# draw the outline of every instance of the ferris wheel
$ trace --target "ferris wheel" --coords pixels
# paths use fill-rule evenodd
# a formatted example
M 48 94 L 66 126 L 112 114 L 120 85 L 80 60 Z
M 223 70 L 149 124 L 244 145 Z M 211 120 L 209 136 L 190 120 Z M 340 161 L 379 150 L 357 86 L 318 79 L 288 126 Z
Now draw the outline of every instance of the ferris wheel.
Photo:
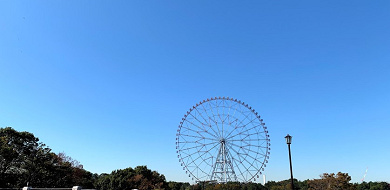
M 186 173 L 192 180 L 201 181 L 212 181 L 220 183 L 225 183 L 230 181 L 247 182 L 255 181 L 262 173 L 268 162 L 270 151 L 270 141 L 267 128 L 258 114 L 252 107 L 239 100 L 227 97 L 217 97 L 205 100 L 198 103 L 187 111 L 179 125 L 176 136 L 176 148 L 179 160 Z

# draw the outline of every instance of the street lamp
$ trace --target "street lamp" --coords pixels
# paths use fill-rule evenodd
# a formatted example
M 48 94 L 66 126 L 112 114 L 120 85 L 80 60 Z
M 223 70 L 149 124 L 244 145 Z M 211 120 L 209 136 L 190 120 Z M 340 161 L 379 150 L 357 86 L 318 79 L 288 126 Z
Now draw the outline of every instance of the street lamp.
M 290 166 L 291 182 L 291 189 L 294 190 L 293 174 L 292 169 L 291 153 L 290 146 L 292 139 L 292 135 L 291 137 L 288 133 L 286 137 L 285 137 L 287 145 L 288 143 L 289 156 Z

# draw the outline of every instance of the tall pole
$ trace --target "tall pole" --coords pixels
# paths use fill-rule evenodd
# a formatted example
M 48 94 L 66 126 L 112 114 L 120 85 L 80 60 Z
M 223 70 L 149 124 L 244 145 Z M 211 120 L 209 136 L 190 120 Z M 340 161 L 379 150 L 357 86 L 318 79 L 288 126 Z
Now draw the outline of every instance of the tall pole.
M 292 166 L 291 155 L 290 144 L 288 144 L 289 156 L 290 167 L 291 181 L 291 189 L 294 190 L 293 174 L 292 170 Z

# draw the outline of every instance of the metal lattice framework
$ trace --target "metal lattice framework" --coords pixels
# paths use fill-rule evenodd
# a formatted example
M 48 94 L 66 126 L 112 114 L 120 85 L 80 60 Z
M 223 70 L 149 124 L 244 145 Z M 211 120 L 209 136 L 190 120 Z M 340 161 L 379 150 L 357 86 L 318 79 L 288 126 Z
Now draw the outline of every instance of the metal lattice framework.
M 200 181 L 216 181 L 220 183 L 225 183 L 231 181 L 248 182 L 255 181 L 259 176 L 268 162 L 270 152 L 270 141 L 267 128 L 260 117 L 257 112 L 245 103 L 233 98 L 225 97 L 216 97 L 210 99 L 204 100 L 198 103 L 194 106 L 184 115 L 177 131 L 176 146 L 179 161 L 186 172 L 193 180 Z

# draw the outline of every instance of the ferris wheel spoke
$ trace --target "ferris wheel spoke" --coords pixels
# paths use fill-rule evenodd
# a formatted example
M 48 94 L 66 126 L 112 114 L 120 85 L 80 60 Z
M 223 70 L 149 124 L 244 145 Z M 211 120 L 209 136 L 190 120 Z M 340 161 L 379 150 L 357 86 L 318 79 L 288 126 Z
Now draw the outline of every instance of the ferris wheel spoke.
M 247 123 L 241 126 L 236 127 L 239 128 L 241 128 L 241 130 L 245 129 L 247 125 L 252 123 L 254 121 L 258 119 L 256 118 L 255 118 L 251 120 Z M 255 125 L 255 127 L 259 126 L 260 125 Z M 243 121 L 240 123 L 241 124 Z
M 239 107 L 241 104 L 239 104 L 236 102 L 233 103 L 234 107 L 234 111 L 232 116 L 235 117 L 235 114 L 238 112 L 240 111 L 238 111 L 237 111 Z M 232 105 L 232 107 L 233 107 L 233 106 Z M 240 112 L 240 113 L 241 113 L 242 112 Z
M 204 151 L 204 153 L 195 159 L 192 159 L 192 162 L 191 162 L 187 164 L 191 164 L 195 163 L 195 161 L 199 159 L 200 158 L 202 158 L 200 157 L 204 155 L 208 152 L 210 152 L 208 151 L 213 149 L 219 144 L 217 144 L 210 149 L 207 151 Z M 194 152 L 196 153 L 193 153 L 185 157 L 191 156 L 199 152 Z
M 218 123 L 215 118 L 215 113 L 214 115 L 213 107 L 211 107 L 210 103 L 208 104 L 210 107 L 210 112 L 211 112 L 215 122 L 215 125 L 218 131 L 218 136 L 221 137 L 223 137 L 221 135 L 221 131 L 218 125 Z
M 238 152 L 233 148 L 229 145 L 226 146 L 231 147 L 232 150 L 237 154 L 240 159 L 241 160 L 238 160 L 241 164 L 237 166 L 241 166 L 244 167 L 248 172 L 249 170 L 249 168 L 254 167 L 252 163 L 248 161 L 245 157 L 241 156 L 244 154 Z M 244 162 L 248 163 L 251 167 L 248 168 L 243 162 Z M 246 175 L 245 177 L 243 173 L 242 175 L 245 179 Z M 231 158 L 235 160 L 235 158 L 233 157 Z M 246 154 L 245 154 L 245 155 L 249 156 Z
M 238 170 L 240 174 L 240 176 L 244 176 L 243 172 L 242 172 L 240 167 L 238 166 L 240 166 L 237 162 L 235 158 L 234 160 L 234 158 L 230 151 L 228 151 L 228 154 L 230 154 L 230 156 L 236 166 L 236 167 Z M 237 175 L 236 176 L 237 178 Z
M 208 138 L 201 136 L 189 135 L 185 134 L 181 134 L 181 136 L 183 136 L 195 138 L 202 140 L 209 140 L 218 142 L 216 139 Z
M 230 123 L 229 120 L 231 108 L 233 106 L 229 105 L 228 108 L 228 113 L 226 115 L 226 119 L 224 120 L 228 119 L 228 123 Z
M 229 142 L 238 142 L 242 141 L 240 142 L 249 141 L 262 141 L 262 140 L 266 141 L 266 139 L 250 139 L 244 140 L 244 138 L 242 139 L 230 139 Z
M 245 154 L 240 153 L 242 154 L 240 154 L 241 156 L 244 155 L 252 159 L 253 161 L 254 162 L 249 162 L 248 159 L 244 158 L 247 163 L 248 163 L 252 166 L 248 168 L 254 168 L 255 171 L 261 168 L 263 166 L 260 166 L 259 168 L 258 163 L 262 161 L 260 159 L 262 159 L 263 160 L 265 157 L 266 156 L 258 158 L 256 156 L 256 158 L 252 156 L 253 155 L 247 153 Z M 255 163 L 256 165 L 256 166 L 254 165 Z M 249 172 L 249 169 L 248 170 Z
M 245 136 L 240 139 L 229 139 L 229 142 L 242 141 L 240 142 L 251 141 L 266 141 L 266 139 L 262 140 L 263 139 L 252 139 L 249 137 L 253 137 L 251 136 L 262 134 L 257 132 L 255 133 L 247 134 L 243 134 L 241 135 Z M 254 136 L 257 137 L 259 136 Z
M 249 121 L 249 122 L 242 126 L 240 128 L 244 129 L 247 125 L 253 123 L 253 121 L 257 120 L 259 118 L 255 118 Z M 253 126 L 256 127 L 262 125 L 262 123 L 261 123 L 258 125 Z
M 241 147 L 244 147 L 246 148 L 244 149 L 251 150 L 245 147 L 253 147 L 259 148 L 257 149 L 261 151 L 261 154 L 260 152 L 252 151 L 254 153 L 264 156 L 266 156 L 266 153 L 264 153 L 263 149 L 268 149 L 268 147 L 257 145 L 248 144 Z
M 226 139 L 230 139 L 235 137 L 239 135 L 243 135 L 242 134 L 256 128 L 262 125 L 260 124 L 261 125 L 256 125 L 251 128 L 249 128 L 234 135 L 226 138 Z M 266 132 L 262 132 L 260 133 L 264 133 Z M 253 132 L 252 134 L 254 134 Z
M 210 124 L 209 121 L 208 121 L 204 118 L 202 114 L 197 108 L 196 106 L 195 108 L 193 109 L 197 111 L 197 112 L 205 122 L 209 125 Z M 193 117 L 194 117 L 194 116 L 193 115 Z
M 210 163 L 205 162 L 213 157 L 206 157 L 203 159 L 202 160 L 198 165 L 200 166 L 204 163 L 206 165 L 211 166 Z M 206 172 L 205 171 L 205 173 L 206 173 Z
M 249 117 L 251 112 L 247 113 L 249 114 L 244 114 L 244 111 L 239 112 L 244 116 L 244 117 L 239 124 L 243 123 L 247 118 L 248 120 L 248 116 Z M 244 124 L 244 126 L 245 126 L 245 125 Z
M 244 162 L 248 163 L 250 166 L 248 167 L 245 165 L 243 164 L 241 165 L 247 169 L 247 171 L 250 171 L 250 168 L 254 168 L 257 169 L 253 164 L 253 162 L 252 163 L 248 161 L 248 159 L 242 156 L 244 155 L 252 158 L 253 159 L 253 157 L 252 157 L 248 154 L 239 154 L 239 157 L 242 157 Z M 256 159 L 254 161 L 258 161 Z
M 201 150 L 194 152 L 193 153 L 181 152 L 180 153 L 185 155 L 186 156 L 181 156 L 182 161 L 183 160 L 187 160 L 186 164 L 187 163 L 188 165 L 188 161 L 191 157 L 191 160 L 193 160 L 193 162 L 190 163 L 194 163 L 193 156 L 195 157 L 194 155 L 201 153 L 204 153 L 208 151 L 199 151 Z
M 201 172 L 206 174 L 206 172 L 204 172 L 201 168 L 197 167 L 193 166 L 195 167 L 186 167 L 189 173 L 190 172 L 196 179 L 200 180 L 200 178 L 195 176 L 200 176 L 198 174 L 196 175 L 193 173 L 200 173 L 198 172 L 200 169 Z M 192 168 L 191 170 L 189 169 Z
M 194 108 L 197 112 L 208 125 L 210 125 L 209 121 L 206 120 L 206 118 L 204 118 L 203 114 L 196 108 Z
M 209 119 L 214 123 L 216 123 L 215 118 L 214 116 L 214 119 L 211 118 L 208 113 L 207 110 L 203 104 L 201 104 L 202 107 L 204 112 L 205 112 L 208 117 L 208 119 Z
M 218 135 L 218 134 L 213 128 L 213 126 L 212 128 L 210 122 L 206 120 L 197 108 L 194 109 L 198 112 L 198 113 L 203 119 L 204 120 L 206 121 L 208 125 L 207 125 L 209 128 L 210 129 L 216 134 L 217 137 Z M 209 119 L 215 122 L 214 120 L 213 120 L 209 117 L 208 116 Z M 206 128 L 205 130 L 207 130 Z M 207 115 L 207 112 L 206 113 Z
M 239 126 L 244 120 L 248 118 L 248 116 L 246 116 L 241 122 L 237 124 L 234 128 L 226 137 L 228 140 L 229 138 L 229 136 L 239 128 L 243 128 L 246 127 L 247 124 L 242 126 Z M 253 119 L 252 121 L 254 121 Z
M 219 113 L 219 109 L 217 109 L 219 118 L 220 118 L 221 124 L 221 126 L 222 130 L 221 128 L 222 133 L 221 137 L 223 137 L 224 139 L 225 135 L 223 134 L 225 131 L 225 127 L 224 125 L 226 120 L 228 119 L 229 115 L 227 114 L 226 116 L 225 111 L 225 110 L 228 106 L 228 103 L 227 105 L 226 100 L 222 100 L 220 104 L 221 104 L 223 105 L 219 107 L 222 107 L 222 113 Z
M 206 121 L 206 124 L 200 121 L 197 117 L 190 113 L 191 116 L 202 125 L 204 130 L 207 131 L 207 129 L 203 126 L 209 126 L 210 125 L 208 121 L 204 120 Z
M 246 141 L 242 141 L 242 143 L 247 144 L 243 146 L 251 146 L 261 148 L 269 148 L 266 146 L 261 146 L 267 142 L 263 141 L 260 145 L 252 144 L 251 144 L 247 141 L 257 141 L 254 139 L 249 139 Z
M 195 138 L 197 139 L 192 138 L 189 136 L 184 134 L 180 134 L 179 138 L 181 137 L 183 140 L 177 142 L 182 143 L 197 143 L 201 140 L 205 140 L 206 138 L 199 134 L 200 136 L 200 138 Z
M 195 148 L 204 147 L 208 145 L 211 145 L 216 143 L 218 142 L 213 142 L 215 143 L 202 144 L 195 146 L 189 147 L 181 150 L 181 151 L 190 150 Z
M 256 154 L 257 155 L 266 156 L 266 155 L 263 150 L 264 149 L 268 149 L 268 147 L 253 145 L 247 144 L 249 145 L 239 146 L 243 148 L 241 149 L 248 150 L 248 152 L 252 152 Z M 252 150 L 249 148 L 247 147 L 253 147 L 258 148 L 256 149 L 260 151 L 259 152 L 257 151 Z
M 249 155 L 251 154 L 248 153 L 253 153 L 257 155 L 259 154 L 259 153 L 255 151 L 248 148 L 247 149 L 248 146 L 240 146 L 233 144 L 231 145 L 237 147 L 238 147 L 238 148 L 243 150 L 245 153 L 245 150 L 248 155 L 249 156 L 255 160 L 257 159 L 255 158 Z M 252 147 L 252 145 L 251 145 L 248 147 Z
M 213 118 L 210 117 L 210 115 L 204 105 L 202 103 L 201 105 L 203 109 L 203 110 L 206 114 L 209 120 L 211 120 L 213 124 L 216 124 L 218 131 L 218 132 L 214 130 L 214 129 L 211 125 L 210 123 L 210 129 L 218 136 L 220 136 L 219 127 L 218 129 L 217 123 L 218 123 L 215 118 L 215 116 L 212 110 L 212 106 L 211 108 L 209 101 L 208 103 L 208 106 L 210 106 L 210 111 Z
M 218 116 L 221 122 L 220 121 L 221 125 L 221 135 L 219 136 L 224 137 L 224 133 L 223 135 L 224 131 L 224 120 L 222 119 L 220 114 L 218 112 Z
M 244 180 L 245 181 L 247 181 L 246 178 L 245 174 L 241 171 L 241 168 L 242 166 L 244 170 L 245 169 L 247 172 L 249 170 L 246 166 L 241 164 L 241 167 L 240 167 L 237 167 L 238 171 L 239 169 L 240 174 L 240 178 Z M 234 158 L 232 158 L 232 159 L 234 163 L 238 164 L 237 161 L 241 162 L 242 164 L 242 162 Z
M 228 120 L 227 123 L 229 123 L 229 114 L 226 114 L 225 112 L 225 108 L 227 107 L 224 107 L 221 120 L 224 125 L 226 122 L 226 120 Z
M 203 138 L 204 136 L 204 138 L 206 137 L 201 134 L 205 132 L 203 130 L 201 131 L 197 131 L 188 127 L 184 126 L 182 126 L 182 128 L 187 129 L 189 131 L 191 131 L 197 134 L 198 134 Z M 183 133 L 180 133 L 180 135 L 183 135 Z
M 189 153 L 183 152 L 183 153 L 187 155 L 185 157 L 181 157 L 184 159 L 196 154 L 202 151 L 198 151 L 198 152 Z M 211 148 L 207 150 L 203 151 L 204 152 L 208 152 L 215 148 L 218 144 L 219 146 L 219 143 L 218 143 Z M 206 146 L 201 145 L 201 147 L 205 147 Z M 208 145 L 213 144 L 215 143 L 211 143 Z
M 227 138 L 236 130 L 236 127 L 234 127 L 233 130 L 232 129 L 228 135 L 226 135 L 226 139 Z M 232 125 L 233 123 L 238 121 L 237 117 L 234 121 L 230 122 L 229 121 L 229 125 Z M 237 125 L 236 124 L 236 126 L 237 126 Z
M 200 142 L 198 141 L 179 141 L 179 144 L 191 144 L 195 143 L 195 144 Z
M 237 122 L 238 120 L 239 119 L 234 117 L 236 116 L 235 115 L 237 111 L 237 109 L 235 108 L 231 108 L 236 106 L 239 105 L 235 102 L 228 106 L 229 108 L 227 116 L 228 121 L 229 125 L 232 125 L 233 122 Z M 236 119 L 234 121 L 230 121 L 230 118 L 234 118 Z M 231 109 L 232 109 L 234 110 L 233 114 L 230 114 Z
M 199 122 L 202 126 L 208 125 L 208 124 L 207 120 L 206 123 L 204 123 L 198 119 L 199 118 L 195 116 L 191 113 L 188 114 L 191 116 L 192 116 L 192 118 Z M 204 127 L 202 128 L 205 130 L 206 130 Z
M 196 125 L 190 121 L 186 121 L 188 122 L 194 126 L 201 130 L 201 131 L 196 132 L 199 134 L 201 133 L 199 132 L 203 132 L 209 134 L 214 137 L 218 139 L 218 137 L 211 133 L 207 130 L 203 130 L 202 128 L 197 125 Z
M 192 173 L 196 173 L 194 172 L 199 173 L 198 171 L 200 171 L 205 174 L 207 175 L 208 174 L 204 171 L 202 171 L 204 170 L 198 167 L 193 167 L 193 169 L 189 172 Z M 196 175 L 199 176 L 199 175 L 200 174 Z M 198 178 L 200 180 L 197 176 L 196 178 Z
M 216 143 L 220 142 L 212 139 L 204 138 L 199 138 L 197 139 L 189 138 L 187 140 L 187 136 L 186 136 L 182 134 L 181 135 L 180 138 L 181 136 L 182 140 L 179 140 L 178 143 L 181 144 L 190 144 L 194 143 L 197 144 L 201 143 L 201 141 L 205 140 L 209 140 L 206 142 L 210 142 L 210 139 L 212 143 Z
M 259 136 L 254 136 L 253 138 L 253 135 L 260 135 L 256 133 L 252 133 L 254 134 L 250 134 L 244 135 L 246 136 L 240 139 L 242 140 L 237 140 L 248 144 L 248 141 L 263 142 L 260 144 L 263 144 L 269 140 L 265 139 L 261 139 L 257 137 Z M 231 141 L 235 142 L 233 141 L 237 141 L 236 139 L 232 140 L 234 139 L 230 139 L 229 142 Z M 253 139 L 254 138 L 256 139 Z
M 203 162 L 205 165 L 211 166 L 206 162 L 209 158 L 204 158 L 206 159 L 202 159 L 200 163 L 197 164 L 197 166 L 202 166 Z M 202 167 L 196 167 L 196 169 L 195 167 L 193 171 L 192 169 L 192 172 L 197 169 L 200 169 L 204 174 L 208 175 L 208 173 L 201 169 L 200 168 Z

